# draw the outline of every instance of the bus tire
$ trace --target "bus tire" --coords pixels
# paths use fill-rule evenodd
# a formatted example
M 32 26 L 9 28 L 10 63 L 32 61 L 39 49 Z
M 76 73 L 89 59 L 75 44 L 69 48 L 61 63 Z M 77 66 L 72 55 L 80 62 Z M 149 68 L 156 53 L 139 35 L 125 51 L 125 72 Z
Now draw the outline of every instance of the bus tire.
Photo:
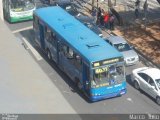
M 82 91 L 82 86 L 79 80 L 79 79 L 76 78 L 75 81 L 76 81 L 76 85 L 80 91 L 81 89 Z
M 50 61 L 52 60 L 51 52 L 48 50 L 47 51 L 47 56 Z

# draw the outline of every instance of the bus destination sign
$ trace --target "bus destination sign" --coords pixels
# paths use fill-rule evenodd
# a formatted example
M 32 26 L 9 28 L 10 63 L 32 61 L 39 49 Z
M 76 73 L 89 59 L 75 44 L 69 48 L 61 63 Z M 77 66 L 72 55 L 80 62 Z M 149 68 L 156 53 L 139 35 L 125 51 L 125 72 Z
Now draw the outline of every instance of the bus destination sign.
M 96 62 L 93 63 L 93 67 L 97 67 L 100 66 L 114 63 L 119 62 L 120 62 L 124 59 L 120 58 L 111 58 L 113 59 L 109 59 Z

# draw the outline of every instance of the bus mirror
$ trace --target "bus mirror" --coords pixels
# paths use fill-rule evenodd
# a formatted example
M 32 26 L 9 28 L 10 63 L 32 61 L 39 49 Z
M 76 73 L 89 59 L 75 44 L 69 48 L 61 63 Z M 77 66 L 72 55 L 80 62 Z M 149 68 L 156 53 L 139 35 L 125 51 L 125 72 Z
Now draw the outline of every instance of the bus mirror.
M 88 83 L 90 82 L 86 81 L 86 85 L 90 84 Z

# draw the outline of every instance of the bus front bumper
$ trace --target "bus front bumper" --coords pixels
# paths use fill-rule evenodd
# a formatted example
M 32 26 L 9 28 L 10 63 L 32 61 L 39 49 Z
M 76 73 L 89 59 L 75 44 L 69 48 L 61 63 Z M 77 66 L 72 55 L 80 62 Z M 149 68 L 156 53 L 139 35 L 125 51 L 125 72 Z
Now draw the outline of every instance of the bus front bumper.
M 90 100 L 94 102 L 96 101 L 103 100 L 109 98 L 117 97 L 122 95 L 126 94 L 127 90 L 128 89 L 123 89 L 120 91 L 115 93 L 111 93 L 106 95 L 94 95 L 90 96 Z
M 33 16 L 28 16 L 24 17 L 11 17 L 10 20 L 11 23 L 24 21 L 31 20 L 33 19 Z

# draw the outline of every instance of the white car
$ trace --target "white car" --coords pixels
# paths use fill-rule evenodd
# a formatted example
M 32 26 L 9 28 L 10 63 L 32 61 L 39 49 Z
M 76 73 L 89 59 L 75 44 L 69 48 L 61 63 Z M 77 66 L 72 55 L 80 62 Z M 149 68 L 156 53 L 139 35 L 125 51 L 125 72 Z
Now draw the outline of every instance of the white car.
M 156 68 L 144 67 L 140 68 L 138 68 L 133 70 L 132 73 L 131 77 L 132 83 L 133 83 L 135 88 L 139 90 L 140 89 L 147 93 L 148 94 L 155 99 L 158 105 L 160 105 L 160 70 Z
M 129 65 L 133 65 L 137 63 L 139 61 L 139 57 L 138 55 L 133 48 L 129 45 L 125 39 L 120 36 L 110 36 L 106 38 L 103 39 L 110 44 L 123 54 L 125 62 L 127 66 Z

